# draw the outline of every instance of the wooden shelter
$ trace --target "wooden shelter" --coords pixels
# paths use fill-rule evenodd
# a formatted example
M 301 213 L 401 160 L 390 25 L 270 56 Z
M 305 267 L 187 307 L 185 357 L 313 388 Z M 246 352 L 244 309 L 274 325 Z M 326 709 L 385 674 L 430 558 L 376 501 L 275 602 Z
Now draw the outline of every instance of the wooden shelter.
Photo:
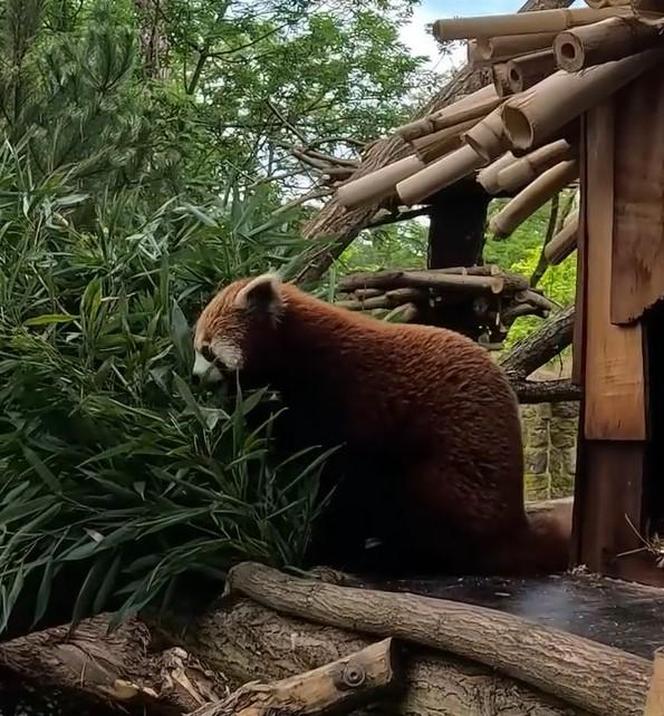
M 574 366 L 573 382 L 583 393 L 574 515 L 574 545 L 570 566 L 583 565 L 600 574 L 664 587 L 664 544 L 657 538 L 664 525 L 664 487 L 660 476 L 664 467 L 664 340 L 662 336 L 664 272 L 664 2 L 609 2 L 578 9 L 557 8 L 513 15 L 439 20 L 432 27 L 440 41 L 466 39 L 471 65 L 489 69 L 494 81 L 396 130 L 409 152 L 405 157 L 339 185 L 335 201 L 350 210 L 381 204 L 384 213 L 406 211 L 408 207 L 428 207 L 432 221 L 428 270 L 349 276 L 339 284 L 348 308 L 389 312 L 392 318 L 450 326 L 489 344 L 499 344 L 515 317 L 532 314 L 548 317 L 555 306 L 523 279 L 481 264 L 486 205 L 494 195 L 510 199 L 492 219 L 488 230 L 506 239 L 522 222 L 564 188 L 579 185 L 580 204 L 547 247 L 544 256 L 554 264 L 577 250 L 578 282 L 573 334 Z M 436 235 L 436 221 L 445 222 L 448 231 Z

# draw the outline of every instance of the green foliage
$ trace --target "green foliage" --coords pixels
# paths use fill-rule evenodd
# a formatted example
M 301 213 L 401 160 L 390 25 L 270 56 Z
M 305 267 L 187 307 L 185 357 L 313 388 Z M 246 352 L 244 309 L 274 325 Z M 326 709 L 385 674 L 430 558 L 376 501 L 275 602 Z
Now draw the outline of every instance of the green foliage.
M 322 457 L 317 450 L 277 465 L 269 452 L 271 417 L 261 426 L 250 429 L 246 421 L 263 401 L 262 393 L 230 399 L 223 395 L 194 393 L 188 383 L 193 358 L 188 318 L 216 280 L 255 270 L 283 251 L 280 233 L 270 228 L 257 233 L 251 223 L 252 201 L 193 207 L 173 202 L 144 217 L 136 216 L 137 200 L 121 194 L 101 205 L 53 177 L 32 184 L 26 149 L 19 153 L 6 143 L 0 156 L 2 235 L 0 242 L 0 368 L 0 463 L 4 477 L 0 486 L 0 629 L 5 627 L 18 600 L 28 600 L 22 586 L 38 574 L 41 586 L 34 594 L 35 621 L 47 610 L 52 582 L 67 564 L 80 561 L 87 572 L 74 603 L 75 618 L 103 608 L 109 599 L 123 598 L 120 614 L 128 614 L 159 596 L 168 599 L 180 574 L 198 572 L 219 578 L 235 560 L 250 558 L 282 565 L 300 563 L 317 506 L 317 476 Z M 80 231 L 74 217 L 89 204 L 96 218 Z M 237 240 L 240 234 L 261 243 Z
M 362 233 L 342 254 L 336 264 L 336 270 L 342 274 L 360 271 L 375 271 L 396 268 L 420 268 L 426 265 L 428 230 L 425 224 L 415 221 L 393 224 Z
M 46 617 L 63 574 L 75 619 L 112 605 L 123 616 L 159 599 L 166 605 L 178 591 L 178 579 L 198 572 L 218 580 L 236 560 L 251 558 L 279 565 L 300 564 L 313 518 L 319 508 L 318 473 L 326 457 L 317 447 L 279 464 L 271 451 L 272 411 L 267 395 L 210 394 L 194 389 L 188 381 L 192 360 L 190 325 L 215 286 L 249 273 L 280 267 L 288 277 L 304 244 L 293 231 L 308 209 L 286 206 L 292 190 L 313 182 L 294 163 L 289 151 L 295 141 L 346 153 L 404 117 L 404 92 L 413 85 L 418 62 L 398 43 L 395 22 L 409 13 L 408 0 L 346 0 L 336 3 L 266 0 L 260 3 L 175 0 L 161 5 L 148 0 L 7 0 L 0 8 L 0 125 L 4 137 L 0 152 L 0 628 L 5 629 L 19 607 L 37 622 Z
M 500 240 L 489 237 L 485 247 L 484 255 L 486 263 L 494 263 L 509 271 L 527 276 L 532 276 L 540 256 L 549 221 L 551 206 L 548 202 L 520 226 L 508 239 Z M 565 307 L 571 305 L 575 299 L 576 273 L 576 256 L 573 254 L 557 266 L 549 266 L 538 284 L 538 288 L 543 290 L 546 296 L 559 305 Z M 539 326 L 542 320 L 536 317 L 529 316 L 517 319 L 510 330 L 505 346 L 507 350 Z M 503 202 L 495 201 L 491 207 L 491 212 L 500 210 Z

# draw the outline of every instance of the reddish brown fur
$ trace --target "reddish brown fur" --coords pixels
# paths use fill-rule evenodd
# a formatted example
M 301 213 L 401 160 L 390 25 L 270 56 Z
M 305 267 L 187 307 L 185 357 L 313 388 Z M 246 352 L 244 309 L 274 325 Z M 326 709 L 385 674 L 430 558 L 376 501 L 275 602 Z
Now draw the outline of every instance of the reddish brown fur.
M 341 473 L 345 479 L 321 529 L 313 559 L 323 559 L 336 566 L 348 566 L 366 538 L 382 538 L 387 569 L 443 569 L 470 572 L 517 573 L 565 569 L 568 528 L 556 522 L 529 524 L 523 507 L 523 460 L 518 405 L 508 382 L 487 352 L 465 337 L 440 328 L 386 323 L 329 305 L 289 285 L 276 285 L 284 303 L 277 322 L 262 312 L 236 308 L 237 293 L 248 283 L 246 279 L 226 287 L 207 305 L 198 323 L 195 341 L 198 350 L 215 339 L 230 337 L 241 349 L 244 360 L 242 374 L 249 383 L 269 383 L 281 392 L 289 410 L 286 431 L 291 449 L 307 444 L 344 445 L 333 469 L 335 482 Z

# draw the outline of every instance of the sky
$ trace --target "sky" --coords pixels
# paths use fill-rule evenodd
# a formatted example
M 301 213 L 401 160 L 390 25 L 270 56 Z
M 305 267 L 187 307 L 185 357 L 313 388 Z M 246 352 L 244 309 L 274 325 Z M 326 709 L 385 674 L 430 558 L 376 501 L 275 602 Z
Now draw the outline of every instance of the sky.
M 411 49 L 414 54 L 428 56 L 430 60 L 429 67 L 442 71 L 464 63 L 466 56 L 466 48 L 465 43 L 459 43 L 459 47 L 449 56 L 440 61 L 440 54 L 436 42 L 427 30 L 427 25 L 438 19 L 457 16 L 467 16 L 490 15 L 516 12 L 522 4 L 522 0 L 472 0 L 472 3 L 467 0 L 423 0 L 415 9 L 411 22 L 401 29 L 401 40 Z M 573 4 L 583 6 L 583 3 L 578 0 Z

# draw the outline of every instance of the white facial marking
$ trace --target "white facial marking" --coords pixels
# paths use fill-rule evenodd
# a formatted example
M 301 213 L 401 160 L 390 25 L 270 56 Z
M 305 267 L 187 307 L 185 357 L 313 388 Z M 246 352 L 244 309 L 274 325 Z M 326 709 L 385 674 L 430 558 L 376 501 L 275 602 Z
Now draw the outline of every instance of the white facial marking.
M 197 351 L 195 353 L 195 360 L 192 372 L 194 376 L 205 382 L 212 383 L 220 381 L 222 378 L 220 371 L 211 363 L 207 360 Z
M 233 371 L 243 368 L 244 358 L 241 348 L 235 343 L 227 339 L 218 339 L 213 341 L 210 347 L 216 359 L 227 369 Z

